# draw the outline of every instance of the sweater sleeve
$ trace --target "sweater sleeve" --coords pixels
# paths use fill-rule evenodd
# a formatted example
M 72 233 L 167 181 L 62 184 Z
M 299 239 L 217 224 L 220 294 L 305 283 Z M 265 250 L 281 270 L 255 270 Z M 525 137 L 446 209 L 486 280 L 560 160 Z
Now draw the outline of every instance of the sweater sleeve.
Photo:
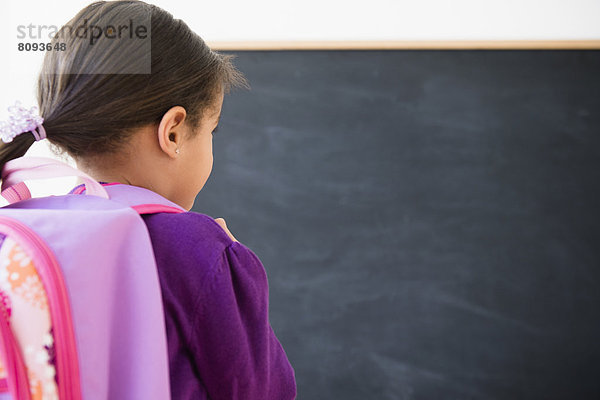
M 269 322 L 268 311 L 268 284 L 265 269 L 256 255 L 240 242 L 231 242 L 216 259 L 215 264 L 210 270 L 212 276 L 206 279 L 195 301 L 192 325 L 190 331 L 189 344 L 199 373 L 212 400 L 228 399 L 261 400 L 287 400 L 296 398 L 296 386 L 294 372 L 280 343 L 276 337 Z

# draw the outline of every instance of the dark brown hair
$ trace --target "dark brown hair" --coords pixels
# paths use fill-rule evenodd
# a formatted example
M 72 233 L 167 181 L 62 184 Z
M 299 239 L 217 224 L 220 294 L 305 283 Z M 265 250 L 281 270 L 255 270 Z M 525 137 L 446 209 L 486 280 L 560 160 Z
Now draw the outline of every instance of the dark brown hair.
M 212 107 L 219 91 L 229 92 L 232 87 L 249 87 L 245 77 L 232 64 L 233 55 L 225 55 L 214 51 L 182 21 L 160 8 L 141 1 L 97 1 L 84 8 L 55 35 L 52 45 L 64 43 L 64 51 L 50 51 L 46 54 L 37 84 L 37 99 L 47 137 L 56 153 L 65 152 L 77 160 L 118 151 L 127 142 L 135 128 L 159 122 L 166 111 L 177 105 L 184 107 L 187 113 L 186 121 L 194 128 L 202 120 L 204 113 Z M 0 145 L 0 169 L 7 161 L 24 155 L 34 141 L 33 134 L 20 134 L 11 142 Z M 143 36 L 146 31 L 148 40 L 117 40 L 113 27 L 133 24 L 149 24 L 137 32 Z M 97 27 L 105 33 L 91 43 L 91 27 Z M 90 28 L 86 36 L 76 34 L 76 28 L 81 26 Z

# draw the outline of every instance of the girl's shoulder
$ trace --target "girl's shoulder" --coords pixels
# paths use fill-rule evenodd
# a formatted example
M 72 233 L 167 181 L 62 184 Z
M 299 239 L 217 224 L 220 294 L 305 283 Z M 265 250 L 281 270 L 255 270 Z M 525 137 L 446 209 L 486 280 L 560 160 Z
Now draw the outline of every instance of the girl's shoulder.
M 198 212 L 189 211 L 181 213 L 159 213 L 142 215 L 147 227 L 156 253 L 163 253 L 167 251 L 173 255 L 178 254 L 184 259 L 188 256 L 196 260 L 200 257 L 209 261 L 217 259 L 229 246 L 235 243 L 212 217 Z
M 185 310 L 192 314 L 197 311 L 188 309 L 196 304 L 200 293 L 210 293 L 215 297 L 221 296 L 223 291 L 227 292 L 232 284 L 230 276 L 258 264 L 254 276 L 245 275 L 242 280 L 247 281 L 263 280 L 264 269 L 253 253 L 243 245 L 233 241 L 212 217 L 196 212 L 185 212 L 181 213 L 159 213 L 142 215 L 148 229 L 156 262 L 165 304 L 178 304 L 173 308 Z M 228 285 L 223 286 L 223 281 L 230 281 Z M 179 319 L 186 320 L 183 314 Z

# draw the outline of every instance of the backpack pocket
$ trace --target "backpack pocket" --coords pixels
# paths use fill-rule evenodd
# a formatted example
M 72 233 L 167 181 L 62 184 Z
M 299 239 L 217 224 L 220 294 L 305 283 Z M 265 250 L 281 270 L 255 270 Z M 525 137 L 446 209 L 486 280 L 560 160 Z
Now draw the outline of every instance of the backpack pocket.
M 14 399 L 30 399 L 34 400 L 57 399 L 80 399 L 79 368 L 68 294 L 59 265 L 53 253 L 46 243 L 33 231 L 23 223 L 10 217 L 0 216 L 0 333 L 2 339 L 0 343 L 0 377 L 5 381 L 0 386 L 11 393 Z

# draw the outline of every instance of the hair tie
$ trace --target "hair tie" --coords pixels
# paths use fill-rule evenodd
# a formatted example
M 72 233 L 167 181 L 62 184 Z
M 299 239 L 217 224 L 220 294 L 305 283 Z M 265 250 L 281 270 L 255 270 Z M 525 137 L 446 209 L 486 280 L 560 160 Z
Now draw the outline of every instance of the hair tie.
M 31 132 L 34 136 L 36 141 L 43 140 L 46 136 L 46 132 L 42 124 L 44 120 L 39 114 L 38 107 L 34 106 L 27 110 L 18 100 L 13 106 L 7 107 L 10 115 L 9 120 L 0 122 L 0 137 L 4 143 L 10 143 L 14 138 L 22 133 Z

